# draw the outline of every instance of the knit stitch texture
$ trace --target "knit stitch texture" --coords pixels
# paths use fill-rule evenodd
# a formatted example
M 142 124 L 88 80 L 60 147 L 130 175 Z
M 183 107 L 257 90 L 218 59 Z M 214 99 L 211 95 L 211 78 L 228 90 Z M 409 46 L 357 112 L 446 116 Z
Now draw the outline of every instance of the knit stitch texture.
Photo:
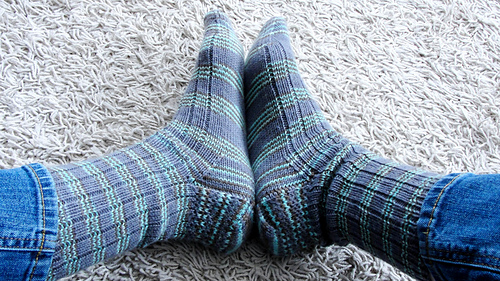
M 234 252 L 245 239 L 249 232 L 253 216 L 254 194 L 253 177 L 247 155 L 243 104 L 242 76 L 243 66 L 243 50 L 227 17 L 219 11 L 212 11 L 205 16 L 205 34 L 195 70 L 174 120 L 166 127 L 142 142 L 102 158 L 50 168 L 59 199 L 59 217 L 58 240 L 50 276 L 59 278 L 130 249 L 145 246 L 160 240 L 173 239 L 198 242 L 224 253 Z
M 421 204 L 428 190 L 441 176 L 387 160 L 374 154 L 343 137 L 333 130 L 323 116 L 319 107 L 308 92 L 300 76 L 291 47 L 285 22 L 282 18 L 274 18 L 266 23 L 248 55 L 245 70 L 246 111 L 249 153 L 256 182 L 256 214 L 260 237 L 275 255 L 288 255 L 322 244 L 343 244 L 352 243 L 388 261 L 414 276 L 419 277 L 426 275 L 425 267 L 419 257 L 416 227 Z

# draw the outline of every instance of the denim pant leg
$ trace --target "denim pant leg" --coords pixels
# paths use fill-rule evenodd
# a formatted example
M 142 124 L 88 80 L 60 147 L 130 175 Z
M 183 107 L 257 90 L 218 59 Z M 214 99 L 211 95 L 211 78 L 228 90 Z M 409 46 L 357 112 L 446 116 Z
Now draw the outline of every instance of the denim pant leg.
M 16 169 L 0 170 L 0 280 L 45 280 L 49 271 L 56 243 L 58 221 L 57 197 L 52 178 L 46 168 L 39 164 L 31 164 Z
M 500 280 L 500 175 L 476 175 L 469 173 L 465 174 L 450 174 L 439 181 L 432 187 L 424 201 L 418 223 L 418 231 L 420 246 L 420 252 L 433 277 L 437 280 Z

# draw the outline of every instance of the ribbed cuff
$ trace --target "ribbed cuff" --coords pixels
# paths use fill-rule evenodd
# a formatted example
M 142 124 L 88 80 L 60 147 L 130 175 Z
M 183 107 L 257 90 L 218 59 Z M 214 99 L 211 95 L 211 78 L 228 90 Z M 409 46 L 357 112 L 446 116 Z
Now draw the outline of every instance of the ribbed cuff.
M 351 243 L 385 260 L 411 275 L 418 278 L 424 278 L 428 272 L 420 257 L 417 233 L 417 224 L 424 199 L 431 186 L 443 176 L 397 163 L 378 157 L 358 146 L 354 146 L 352 151 L 348 153 L 343 163 L 334 176 L 326 200 L 326 220 L 328 236 L 333 242 L 340 244 Z

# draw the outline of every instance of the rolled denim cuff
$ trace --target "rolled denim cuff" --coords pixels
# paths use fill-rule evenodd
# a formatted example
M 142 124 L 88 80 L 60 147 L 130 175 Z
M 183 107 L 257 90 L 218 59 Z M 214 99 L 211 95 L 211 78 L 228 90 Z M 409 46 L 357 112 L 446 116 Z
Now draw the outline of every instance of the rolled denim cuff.
M 46 280 L 51 264 L 53 254 L 55 250 L 57 234 L 58 219 L 57 196 L 51 175 L 43 165 L 35 163 L 18 168 L 5 170 L 0 170 L 0 273 L 3 280 Z
M 477 175 L 469 173 L 463 174 L 450 174 L 435 183 L 425 198 L 417 225 L 419 239 L 420 253 L 430 272 L 435 280 L 500 280 L 500 175 Z

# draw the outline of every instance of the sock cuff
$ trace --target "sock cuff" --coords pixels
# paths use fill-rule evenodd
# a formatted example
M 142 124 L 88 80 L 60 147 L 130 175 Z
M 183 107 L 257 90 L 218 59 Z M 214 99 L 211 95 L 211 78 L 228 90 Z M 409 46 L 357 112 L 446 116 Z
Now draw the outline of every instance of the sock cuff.
M 325 202 L 325 219 L 327 235 L 326 239 L 333 243 L 343 244 L 352 243 L 395 265 L 406 272 L 416 276 L 421 276 L 426 273 L 425 266 L 421 261 L 418 247 L 417 224 L 420 214 L 420 210 L 427 193 L 434 183 L 443 176 L 406 165 L 397 163 L 383 158 L 365 150 L 361 153 L 352 153 L 344 159 L 344 163 L 338 169 L 332 179 Z M 402 241 L 397 244 L 393 241 Z

